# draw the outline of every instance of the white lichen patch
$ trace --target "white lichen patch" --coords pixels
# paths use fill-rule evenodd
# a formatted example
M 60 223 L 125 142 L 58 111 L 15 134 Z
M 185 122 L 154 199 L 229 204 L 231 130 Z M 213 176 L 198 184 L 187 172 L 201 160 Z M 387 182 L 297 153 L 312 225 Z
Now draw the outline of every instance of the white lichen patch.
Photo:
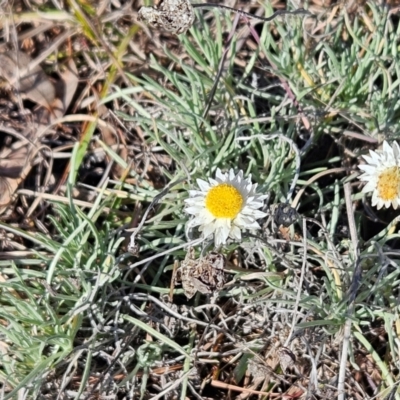
M 193 25 L 194 19 L 194 10 L 189 0 L 163 0 L 158 6 L 150 7 L 142 7 L 138 12 L 138 19 L 146 23 L 156 29 L 161 29 L 176 34 L 184 33 Z

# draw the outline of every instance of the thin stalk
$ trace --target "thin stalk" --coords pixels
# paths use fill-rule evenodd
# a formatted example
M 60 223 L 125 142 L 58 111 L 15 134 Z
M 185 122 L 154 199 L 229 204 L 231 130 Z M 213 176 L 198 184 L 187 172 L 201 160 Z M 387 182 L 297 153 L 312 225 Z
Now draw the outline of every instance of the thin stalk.
M 198 4 L 192 4 L 193 8 L 218 8 L 228 10 L 235 13 L 251 18 L 259 20 L 266 22 L 270 22 L 280 15 L 313 15 L 309 11 L 302 8 L 297 9 L 293 11 L 281 10 L 276 11 L 269 17 L 263 17 L 234 8 L 228 6 L 215 3 L 200 3 Z
M 352 317 L 354 313 L 354 306 L 356 294 L 360 284 L 360 274 L 361 272 L 359 260 L 359 250 L 357 234 L 351 197 L 351 188 L 350 183 L 346 183 L 344 186 L 346 205 L 349 227 L 350 234 L 353 246 L 354 260 L 355 265 L 352 282 L 349 292 L 349 302 L 347 312 L 347 317 L 344 325 L 343 332 L 344 332 L 338 382 L 338 400 L 345 400 L 345 383 L 348 354 L 351 337 Z

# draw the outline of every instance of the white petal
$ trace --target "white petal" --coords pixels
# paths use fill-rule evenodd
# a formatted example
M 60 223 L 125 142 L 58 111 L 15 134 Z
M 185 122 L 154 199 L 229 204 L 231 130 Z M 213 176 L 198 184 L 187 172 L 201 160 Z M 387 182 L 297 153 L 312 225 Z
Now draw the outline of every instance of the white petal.
M 371 174 L 375 172 L 377 167 L 366 164 L 362 164 L 364 165 L 359 165 L 358 168 L 366 172 L 367 174 Z
M 247 226 L 247 229 L 252 230 L 257 230 L 261 229 L 261 226 L 255 221 L 253 222 Z
M 195 217 L 196 218 L 191 219 L 189 223 L 190 223 L 190 227 L 192 227 L 201 226 L 202 224 L 202 223 L 199 219 Z
M 215 237 L 216 245 L 225 244 L 229 236 L 230 228 L 226 224 L 222 224 L 218 226 L 217 227 L 215 234 Z
M 209 178 L 209 183 L 210 181 L 211 186 L 216 186 L 221 182 L 218 182 L 218 181 L 211 178 Z
M 205 204 L 205 196 L 195 196 L 197 197 L 193 197 L 186 199 L 185 198 L 185 202 L 190 205 L 200 205 L 204 206 Z
M 222 236 L 225 238 L 225 242 L 228 237 L 231 229 L 231 220 L 229 219 L 224 218 L 216 221 L 217 231 L 220 231 Z
M 380 163 L 381 159 L 381 155 L 380 152 L 375 151 L 371 150 L 370 151 L 370 155 L 373 161 L 373 162 L 378 163 Z
M 383 144 L 383 152 L 388 154 L 389 155 L 393 158 L 394 156 L 392 147 L 391 147 L 387 141 L 384 141 Z
M 200 213 L 202 209 L 201 207 L 193 206 L 191 207 L 189 207 L 185 208 L 185 211 L 189 214 L 196 214 Z
M 209 183 L 201 179 L 197 179 L 197 182 L 201 190 L 201 191 L 205 192 L 209 190 L 210 188 L 210 187 Z
M 377 194 L 377 191 L 374 191 L 372 197 L 372 206 L 376 206 L 378 205 L 382 202 L 381 201 Z M 382 206 L 382 203 L 379 208 L 379 205 L 378 208 L 379 210 Z
M 226 243 L 227 237 L 224 237 L 223 233 L 219 230 L 215 232 L 214 236 L 215 244 L 217 247 Z
M 364 155 L 362 156 L 368 164 L 375 164 L 374 159 L 368 156 L 368 155 Z
M 394 153 L 394 159 L 395 157 L 398 161 L 400 158 L 400 148 L 399 144 L 395 141 L 392 145 Z
M 230 237 L 239 241 L 241 240 L 241 232 L 240 228 L 236 226 L 232 226 L 230 233 Z
M 231 220 L 227 218 L 218 218 L 220 219 L 216 219 L 215 224 L 217 229 L 225 229 L 229 230 L 231 226 Z
M 189 204 L 198 203 L 204 202 L 205 196 L 203 195 L 199 196 L 196 196 L 190 197 L 184 200 L 185 202 Z
M 229 236 L 230 230 L 225 227 L 221 228 L 223 229 L 219 229 L 216 231 L 218 235 L 223 243 L 227 243 L 226 242 Z
M 215 219 L 216 218 L 207 211 L 206 211 L 202 213 L 202 219 L 204 224 L 208 224 L 212 223 Z
M 263 218 L 267 216 L 267 213 L 257 210 L 254 210 L 252 214 L 255 219 L 259 219 Z
M 203 191 L 193 190 L 189 190 L 189 193 L 190 197 L 203 196 L 204 198 L 204 193 Z
M 259 201 L 263 201 L 269 197 L 268 193 L 267 195 L 257 195 L 257 200 Z
M 216 178 L 222 182 L 226 181 L 226 177 L 225 174 L 223 174 L 219 168 L 217 168 L 216 173 Z
M 240 227 L 247 229 L 247 227 L 251 225 L 255 220 L 253 217 L 251 217 L 239 214 L 235 219 L 234 222 L 234 224 Z
M 254 201 L 248 200 L 246 202 L 246 206 L 242 209 L 256 209 L 260 208 L 264 206 L 264 202 L 260 201 L 252 200 Z
M 204 237 L 208 237 L 209 236 L 215 232 L 215 228 L 214 224 L 207 224 L 209 225 L 205 225 L 202 230 L 203 231 L 203 235 Z

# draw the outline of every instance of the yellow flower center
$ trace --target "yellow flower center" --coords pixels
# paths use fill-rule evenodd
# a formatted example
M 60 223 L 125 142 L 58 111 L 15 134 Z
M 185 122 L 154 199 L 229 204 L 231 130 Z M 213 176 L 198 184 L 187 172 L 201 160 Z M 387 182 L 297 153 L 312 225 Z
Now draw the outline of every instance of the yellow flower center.
M 385 201 L 393 201 L 396 197 L 400 195 L 400 168 L 396 166 L 387 169 L 379 175 L 377 186 L 378 191 L 381 198 Z
M 219 218 L 235 218 L 241 210 L 244 200 L 240 191 L 233 186 L 227 183 L 223 183 L 213 187 L 210 189 L 205 199 L 206 208 L 214 217 Z

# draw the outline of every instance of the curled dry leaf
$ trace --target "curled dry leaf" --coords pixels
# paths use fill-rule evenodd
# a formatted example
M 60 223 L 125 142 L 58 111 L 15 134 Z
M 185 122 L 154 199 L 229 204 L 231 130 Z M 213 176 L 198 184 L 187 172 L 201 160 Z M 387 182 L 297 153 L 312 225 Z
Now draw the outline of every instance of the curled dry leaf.
M 296 363 L 296 358 L 293 352 L 287 348 L 282 346 L 278 350 L 278 354 L 281 368 L 284 373 Z
M 62 102 L 62 113 L 59 117 L 63 116 L 68 108 L 72 100 L 78 86 L 79 80 L 79 76 L 77 68 L 74 59 L 70 58 L 64 70 L 60 72 L 60 79 L 55 83 L 56 93 L 60 96 L 58 96 Z
M 162 29 L 175 34 L 185 33 L 193 24 L 195 18 L 194 14 L 194 10 L 189 0 L 163 0 L 159 6 L 149 7 L 142 7 L 138 12 L 138 19 L 157 29 Z
M 56 95 L 55 92 L 55 87 L 39 65 L 33 65 L 31 57 L 23 52 L 19 51 L 17 52 L 9 52 L 0 54 L 0 75 L 6 80 L 24 97 L 48 109 L 50 109 Z
M 251 375 L 256 379 L 257 378 L 262 378 L 264 379 L 268 377 L 271 373 L 271 368 L 266 365 L 262 363 L 256 358 L 253 358 L 249 360 L 248 365 L 248 370 Z
M 23 173 L 29 162 L 29 156 L 28 154 L 29 150 L 27 144 L 16 149 L 3 149 L 0 153 L 0 215 L 2 212 L 2 208 L 10 203 L 13 195 L 19 184 L 24 174 Z
M 0 153 L 0 177 L 16 178 L 20 175 L 24 168 L 27 162 L 28 153 L 28 149 L 26 145 L 23 145 L 18 148 L 14 149 L 3 149 Z
M 6 206 L 11 203 L 12 197 L 15 191 L 18 187 L 19 183 L 16 179 L 5 177 L 0 176 L 0 216 L 4 211 Z

